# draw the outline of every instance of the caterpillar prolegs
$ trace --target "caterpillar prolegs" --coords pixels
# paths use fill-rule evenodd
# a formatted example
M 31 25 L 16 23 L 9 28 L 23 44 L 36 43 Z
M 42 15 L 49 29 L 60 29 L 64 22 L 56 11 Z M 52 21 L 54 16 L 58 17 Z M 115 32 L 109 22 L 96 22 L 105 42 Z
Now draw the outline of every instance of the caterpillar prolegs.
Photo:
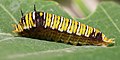
M 18 24 L 14 24 L 14 26 L 15 30 L 13 32 L 17 33 L 21 36 L 35 38 L 48 40 L 59 41 L 66 43 L 70 43 L 74 45 L 84 45 L 88 44 L 89 45 L 104 46 L 110 46 L 114 45 L 115 41 L 113 39 L 109 39 L 101 32 L 99 30 L 89 26 L 81 23 L 77 21 L 70 19 L 60 16 L 58 16 L 54 14 L 50 14 L 46 12 L 36 11 L 35 4 L 34 6 L 34 10 L 33 12 L 29 12 L 29 13 L 23 16 L 23 13 L 21 12 L 22 13 L 22 17 L 19 22 Z

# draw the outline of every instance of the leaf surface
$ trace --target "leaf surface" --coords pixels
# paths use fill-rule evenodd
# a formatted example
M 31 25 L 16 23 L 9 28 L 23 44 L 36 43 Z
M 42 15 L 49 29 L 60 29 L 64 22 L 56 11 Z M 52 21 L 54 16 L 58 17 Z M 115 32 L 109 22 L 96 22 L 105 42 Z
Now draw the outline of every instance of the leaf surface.
M 116 59 L 117 60 L 119 59 L 120 49 L 119 47 L 120 43 L 119 39 L 120 39 L 119 35 L 120 35 L 120 14 L 120 7 L 118 4 L 111 2 L 104 2 L 100 4 L 95 12 L 86 18 L 82 19 L 75 19 L 81 22 L 96 28 L 100 29 L 107 37 L 111 38 L 115 38 L 116 43 L 115 46 L 111 47 L 107 47 L 91 46 L 75 46 L 69 45 L 62 43 L 51 42 L 42 40 L 28 38 L 22 37 L 15 37 L 13 32 L 12 34 L 13 27 L 10 25 L 14 24 L 20 20 L 21 14 L 18 12 L 22 9 L 23 10 L 25 14 L 29 12 L 33 11 L 33 6 L 35 2 L 37 9 L 37 11 L 43 11 L 51 13 L 69 18 L 71 18 L 67 13 L 60 8 L 59 4 L 58 4 L 55 2 L 42 2 L 38 0 L 32 0 L 34 1 L 28 0 L 18 0 L 8 0 L 10 1 L 1 0 L 0 7 L 0 45 L 0 60 L 81 60 L 79 59 L 86 60 L 94 60 L 92 59 L 99 60 L 112 60 Z

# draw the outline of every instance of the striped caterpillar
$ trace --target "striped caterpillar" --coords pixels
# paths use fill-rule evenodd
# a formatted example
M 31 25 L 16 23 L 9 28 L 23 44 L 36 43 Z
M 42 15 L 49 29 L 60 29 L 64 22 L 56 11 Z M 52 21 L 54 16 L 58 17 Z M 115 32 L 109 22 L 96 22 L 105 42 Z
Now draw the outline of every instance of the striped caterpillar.
M 110 46 L 114 45 L 115 41 L 113 39 L 109 39 L 101 32 L 99 30 L 89 26 L 81 23 L 77 21 L 62 17 L 63 16 L 59 16 L 52 14 L 51 14 L 44 12 L 40 12 L 36 11 L 35 4 L 34 7 L 34 11 L 29 13 L 24 16 L 23 15 L 22 11 L 21 10 L 22 16 L 22 17 L 19 22 L 18 24 L 14 24 L 14 26 L 15 30 L 12 32 L 18 33 L 18 35 L 26 37 L 36 38 L 41 39 L 50 40 L 58 42 L 58 41 L 66 43 L 69 43 L 75 45 L 88 45 L 103 46 Z

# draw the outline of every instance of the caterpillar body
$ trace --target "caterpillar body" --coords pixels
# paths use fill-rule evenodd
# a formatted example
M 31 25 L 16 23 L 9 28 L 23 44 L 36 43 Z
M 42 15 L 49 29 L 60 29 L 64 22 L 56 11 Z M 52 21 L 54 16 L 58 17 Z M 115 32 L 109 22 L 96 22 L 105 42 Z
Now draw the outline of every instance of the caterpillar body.
M 19 22 L 18 24 L 14 24 L 14 26 L 15 30 L 12 32 L 19 33 L 17 34 L 21 36 L 28 37 L 42 39 L 52 40 L 57 42 L 58 41 L 64 42 L 65 43 L 69 43 L 75 45 L 87 45 L 85 44 L 89 45 L 102 46 L 110 46 L 114 45 L 115 41 L 113 39 L 109 39 L 101 32 L 99 30 L 89 26 L 81 23 L 77 21 L 70 19 L 60 16 L 58 16 L 54 14 L 50 14 L 46 12 L 40 12 L 36 11 L 35 6 L 34 7 L 34 11 L 29 13 L 24 16 L 23 17 L 23 13 L 22 12 L 22 17 Z

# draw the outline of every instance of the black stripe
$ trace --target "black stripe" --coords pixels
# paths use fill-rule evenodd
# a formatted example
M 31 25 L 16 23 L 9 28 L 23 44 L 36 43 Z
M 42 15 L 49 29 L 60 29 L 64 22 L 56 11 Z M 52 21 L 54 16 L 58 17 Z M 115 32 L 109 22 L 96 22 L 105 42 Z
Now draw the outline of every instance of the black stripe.
M 95 36 L 94 27 L 93 30 L 89 37 L 91 38 L 95 38 Z

